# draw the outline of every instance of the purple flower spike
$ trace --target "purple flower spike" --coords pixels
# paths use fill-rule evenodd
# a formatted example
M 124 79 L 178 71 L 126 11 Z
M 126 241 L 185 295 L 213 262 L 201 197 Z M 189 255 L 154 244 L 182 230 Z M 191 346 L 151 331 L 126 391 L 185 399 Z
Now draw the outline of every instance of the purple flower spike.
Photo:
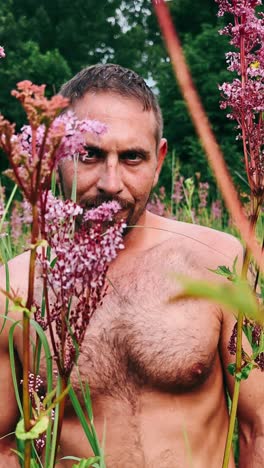
M 77 348 L 81 346 L 92 314 L 101 303 L 106 292 L 106 275 L 110 262 L 117 257 L 117 251 L 124 248 L 122 234 L 126 226 L 121 220 L 105 228 L 105 222 L 112 222 L 114 216 L 120 208 L 119 204 L 114 201 L 106 203 L 86 213 L 80 222 L 79 218 L 83 215 L 83 209 L 75 203 L 69 200 L 64 202 L 55 198 L 49 192 L 46 204 L 45 225 L 45 235 L 55 257 L 55 263 L 40 255 L 38 257 L 43 269 L 43 277 L 47 279 L 47 284 L 54 294 L 55 299 L 49 307 L 50 313 L 50 323 L 41 319 L 39 313 L 35 313 L 35 318 L 43 328 L 50 327 L 51 323 L 55 321 L 56 338 L 55 336 L 56 348 L 55 353 L 61 368 L 66 375 L 70 374 L 77 357 Z M 78 216 L 78 229 L 74 231 L 74 225 Z

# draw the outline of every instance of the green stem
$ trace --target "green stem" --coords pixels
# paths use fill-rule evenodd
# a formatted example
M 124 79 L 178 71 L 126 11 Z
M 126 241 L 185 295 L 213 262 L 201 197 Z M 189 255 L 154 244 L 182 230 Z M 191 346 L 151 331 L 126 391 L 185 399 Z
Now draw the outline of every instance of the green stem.
M 240 311 L 238 311 L 237 328 L 236 362 L 235 377 L 235 382 L 230 415 L 228 431 L 225 448 L 222 468 L 228 468 L 231 453 L 234 430 L 238 404 L 240 385 L 240 379 L 237 378 L 237 375 L 241 372 L 242 362 L 242 346 L 243 326 L 244 314 Z M 253 196 L 252 201 L 252 206 L 251 227 L 252 231 L 255 228 L 258 217 L 260 206 L 258 199 Z M 246 247 L 243 262 L 241 276 L 242 279 L 246 280 L 247 278 L 248 271 L 251 258 L 251 251 Z
M 60 441 L 61 434 L 63 422 L 64 417 L 67 394 L 65 394 L 65 396 L 60 400 L 59 405 L 59 409 L 58 424 L 56 440 L 55 457 L 56 459 L 56 453 L 57 455 L 58 448 Z M 68 378 L 64 376 L 65 377 L 61 377 L 60 394 L 60 395 L 66 390 L 68 381 Z
M 232 447 L 233 437 L 235 426 L 237 408 L 239 395 L 240 385 L 240 381 L 236 379 L 235 382 L 234 390 L 231 409 L 229 424 L 228 432 L 226 442 L 224 456 L 222 468 L 228 468 Z
M 235 384 L 234 389 L 232 400 L 228 431 L 225 448 L 222 468 L 228 468 L 230 456 L 231 454 L 233 437 L 237 410 L 239 394 L 240 386 L 240 379 L 237 378 L 237 373 L 241 372 L 242 358 L 242 343 L 243 323 L 244 315 L 240 310 L 238 314 L 237 327 L 237 336 L 236 359 Z

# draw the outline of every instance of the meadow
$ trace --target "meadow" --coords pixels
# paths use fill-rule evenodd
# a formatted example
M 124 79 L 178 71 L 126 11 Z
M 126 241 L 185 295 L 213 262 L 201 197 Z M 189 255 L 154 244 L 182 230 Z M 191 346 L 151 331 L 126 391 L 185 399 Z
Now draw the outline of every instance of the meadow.
M 5 278 L 5 287 L 0 287 L 4 299 L 1 332 L 9 325 L 9 353 L 14 389 L 20 416 L 15 432 L 17 444 L 16 454 L 25 468 L 42 466 L 48 468 L 55 466 L 65 411 L 65 399 L 70 399 L 95 456 L 86 459 L 70 457 L 76 467 L 105 467 L 104 440 L 99 441 L 94 424 L 92 406 L 88 384 L 80 380 L 81 403 L 71 385 L 71 372 L 78 364 L 79 351 L 91 317 L 104 297 L 108 265 L 123 247 L 122 233 L 126 227 L 122 220 L 108 226 L 120 208 L 115 200 L 85 212 L 76 202 L 77 166 L 79 155 L 85 154 L 85 136 L 89 131 L 99 136 L 106 131 L 105 125 L 89 120 L 78 120 L 72 111 L 63 112 L 70 103 L 59 94 L 47 99 L 44 87 L 25 80 L 19 82 L 12 94 L 19 101 L 27 116 L 28 123 L 18 133 L 13 125 L 1 115 L 0 122 L 0 146 L 7 156 L 10 168 L 5 172 L 12 181 L 7 194 L 2 180 L 0 188 L 0 258 Z M 230 397 L 230 420 L 222 468 L 227 468 L 231 454 L 241 382 L 247 379 L 252 371 L 264 371 L 264 346 L 262 285 L 263 211 L 264 189 L 263 149 L 264 129 L 263 121 L 264 61 L 264 20 L 258 9 L 263 3 L 259 0 L 217 0 L 219 17 L 226 15 L 233 20 L 220 31 L 231 40 L 232 51 L 226 53 L 228 71 L 237 75 L 234 79 L 219 85 L 222 110 L 228 112 L 228 118 L 234 123 L 245 166 L 244 173 L 238 174 L 245 188 L 237 190 L 230 175 L 195 88 L 165 1 L 156 0 L 153 5 L 176 77 L 203 148 L 216 180 L 217 189 L 203 172 L 192 170 L 188 176 L 182 174 L 181 165 L 174 151 L 170 155 L 169 184 L 159 186 L 149 201 L 148 209 L 159 215 L 228 232 L 240 238 L 245 247 L 242 269 L 237 271 L 235 259 L 232 269 L 220 264 L 215 273 L 226 278 L 226 284 L 182 279 L 183 296 L 209 299 L 229 309 L 238 318 L 228 345 L 235 361 L 227 368 L 234 379 L 234 393 Z M 29 253 L 28 297 L 22 297 L 13 289 L 9 271 L 8 261 L 25 250 Z M 57 184 L 57 167 L 66 156 L 74 160 L 74 180 L 70 200 L 63 200 Z M 23 332 L 23 382 L 17 381 L 15 361 L 14 336 L 19 326 Z M 39 394 L 42 383 L 39 373 L 41 351 L 45 355 L 47 388 L 44 396 Z M 42 301 L 36 301 L 34 286 L 37 264 L 42 270 Z M 10 310 L 17 312 L 22 318 L 16 321 L 9 314 Z M 250 352 L 244 352 L 243 339 L 250 345 Z M 34 372 L 30 372 L 30 358 L 32 354 Z M 51 336 L 51 345 L 47 342 L 46 330 Z M 5 59 L 5 51 L 1 46 L 0 56 Z M 54 368 L 56 368 L 57 381 L 54 387 Z M 35 332 L 32 343 L 31 330 Z M 249 271 L 252 279 L 248 283 Z

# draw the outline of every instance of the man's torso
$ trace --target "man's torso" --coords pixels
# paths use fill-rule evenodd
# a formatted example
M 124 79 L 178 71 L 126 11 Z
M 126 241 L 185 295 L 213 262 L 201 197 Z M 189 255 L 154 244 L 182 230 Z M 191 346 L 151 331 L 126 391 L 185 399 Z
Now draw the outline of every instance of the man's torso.
M 108 272 L 108 291 L 102 305 L 95 313 L 90 322 L 80 354 L 78 364 L 81 380 L 89 384 L 93 407 L 95 425 L 101 440 L 106 429 L 105 452 L 107 467 L 124 468 L 136 467 L 151 468 L 157 466 L 167 468 L 203 467 L 208 466 L 217 468 L 221 466 L 228 420 L 221 365 L 218 352 L 222 316 L 220 308 L 202 301 L 188 299 L 176 302 L 171 299 L 180 291 L 180 284 L 175 275 L 186 275 L 198 278 L 213 277 L 208 268 L 217 268 L 218 257 L 224 263 L 224 255 L 217 255 L 217 245 L 207 247 L 200 234 L 202 228 L 193 231 L 196 239 L 192 240 L 189 231 L 181 227 L 179 233 L 156 236 L 152 246 L 143 251 L 124 253 L 113 263 Z M 59 457 L 72 455 L 85 458 L 93 454 L 72 409 L 68 404 L 62 435 Z M 74 369 L 71 381 L 81 399 L 77 373 Z M 72 466 L 72 462 L 64 462 L 60 466 Z

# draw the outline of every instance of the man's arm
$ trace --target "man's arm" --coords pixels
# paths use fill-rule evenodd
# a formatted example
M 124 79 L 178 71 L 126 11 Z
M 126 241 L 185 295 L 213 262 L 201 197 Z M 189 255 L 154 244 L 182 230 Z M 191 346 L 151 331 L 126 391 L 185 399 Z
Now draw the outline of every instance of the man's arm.
M 251 373 L 248 379 L 241 381 L 238 405 L 239 441 L 240 449 L 239 468 L 264 468 L 264 373 L 255 368 Z M 231 312 L 224 310 L 222 312 L 222 320 L 221 335 L 219 344 L 219 348 L 224 371 L 225 378 L 229 393 L 232 398 L 235 379 L 227 370 L 228 365 L 235 362 L 235 356 L 230 354 L 228 350 L 228 345 L 236 320 Z M 221 233 L 218 238 L 217 244 L 217 249 L 230 257 L 230 261 L 227 261 L 222 258 L 214 258 L 212 269 L 216 268 L 215 261 L 218 265 L 225 265 L 231 268 L 236 257 L 238 257 L 237 268 L 237 272 L 241 271 L 243 259 L 243 247 L 235 237 Z M 250 356 L 252 353 L 251 348 L 246 338 L 243 336 L 243 348 Z M 252 284 L 251 274 L 249 274 L 249 280 Z M 221 276 L 218 281 L 222 281 Z
M 16 449 L 15 436 L 12 435 L 5 437 L 8 434 L 15 431 L 16 426 L 19 416 L 19 412 L 16 401 L 13 384 L 9 356 L 8 341 L 9 329 L 13 322 L 7 319 L 5 325 L 0 337 L 0 419 L 0 468 L 17 468 L 20 466 L 17 455 L 10 449 Z M 5 311 L 5 306 L 6 298 L 0 291 L 0 330 L 2 327 Z M 5 267 L 0 267 L 0 287 L 5 290 Z M 17 377 L 20 378 L 19 365 L 17 367 L 18 374 Z M 8 317 L 13 318 L 11 313 L 9 312 Z M 16 315 L 16 320 L 19 319 Z
M 250 374 L 248 379 L 241 382 L 240 389 L 238 406 L 239 440 L 240 451 L 239 462 L 239 468 L 263 468 L 264 464 L 264 373 L 255 368 Z M 227 348 L 231 336 L 235 320 L 230 312 L 223 312 L 223 324 L 221 342 L 221 355 L 225 372 L 227 384 L 231 397 L 233 393 L 234 383 L 234 377 L 229 374 L 227 370 L 228 363 L 235 363 L 235 356 L 231 356 Z M 246 339 L 243 341 L 243 347 L 250 355 L 251 351 Z

